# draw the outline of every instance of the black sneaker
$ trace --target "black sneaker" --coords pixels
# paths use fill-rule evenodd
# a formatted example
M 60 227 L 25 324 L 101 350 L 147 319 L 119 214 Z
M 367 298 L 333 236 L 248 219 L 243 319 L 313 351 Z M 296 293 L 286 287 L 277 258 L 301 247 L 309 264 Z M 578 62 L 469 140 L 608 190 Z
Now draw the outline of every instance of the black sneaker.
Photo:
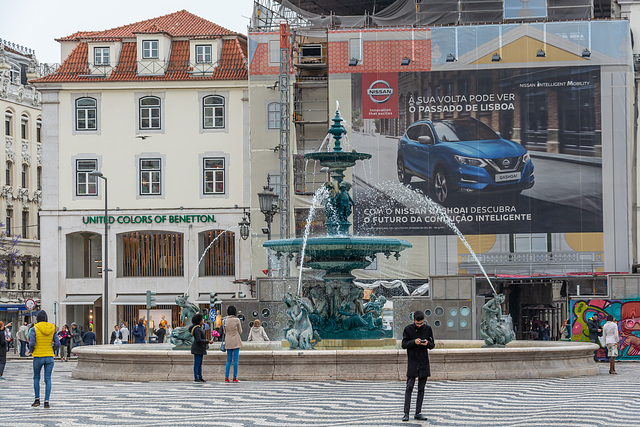
M 44 408 L 50 408 L 50 405 L 48 401 L 45 401 L 44 404 Z
M 40 405 L 40 399 L 35 399 L 32 405 L 30 406 L 35 407 L 39 407 Z
M 207 382 L 202 378 L 200 378 L 199 381 L 205 383 L 203 382 Z

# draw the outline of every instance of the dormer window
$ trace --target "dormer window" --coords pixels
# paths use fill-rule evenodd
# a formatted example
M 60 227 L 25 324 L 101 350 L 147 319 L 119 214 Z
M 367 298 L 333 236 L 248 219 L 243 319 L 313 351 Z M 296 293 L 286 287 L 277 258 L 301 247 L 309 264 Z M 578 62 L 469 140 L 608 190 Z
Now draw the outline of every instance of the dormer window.
M 158 40 L 144 40 L 142 43 L 142 55 L 143 59 L 158 59 L 159 55 L 158 51 L 158 47 L 159 43 Z
M 94 65 L 98 66 L 99 65 L 109 65 L 110 61 L 110 48 L 108 47 L 97 47 L 95 48 L 94 49 Z
M 197 45 L 196 48 L 196 63 L 211 63 L 212 61 L 212 46 L 210 45 Z
M 11 82 L 16 84 L 20 84 L 21 82 L 21 68 L 16 64 L 12 62 L 11 65 L 11 72 L 10 70 L 11 78 Z

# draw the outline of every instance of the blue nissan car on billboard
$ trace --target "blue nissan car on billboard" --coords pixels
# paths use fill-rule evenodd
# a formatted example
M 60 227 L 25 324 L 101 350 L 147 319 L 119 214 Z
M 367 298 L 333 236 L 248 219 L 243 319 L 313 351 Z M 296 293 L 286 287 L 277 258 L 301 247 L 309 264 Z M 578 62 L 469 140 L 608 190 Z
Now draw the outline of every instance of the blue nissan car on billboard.
M 455 194 L 497 192 L 516 195 L 534 185 L 534 168 L 528 151 L 520 144 L 503 138 L 482 122 L 473 118 L 418 121 L 409 127 L 398 143 L 397 170 L 399 180 L 407 185 L 414 175 L 431 183 L 430 187 L 435 200 L 442 204 L 449 203 Z

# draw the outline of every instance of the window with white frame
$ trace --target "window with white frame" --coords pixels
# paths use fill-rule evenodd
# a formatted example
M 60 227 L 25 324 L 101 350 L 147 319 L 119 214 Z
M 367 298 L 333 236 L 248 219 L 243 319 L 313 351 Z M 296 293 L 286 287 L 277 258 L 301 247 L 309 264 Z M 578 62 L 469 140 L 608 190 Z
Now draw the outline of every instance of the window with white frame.
M 41 119 L 37 119 L 36 124 L 36 142 L 40 143 L 41 142 L 42 130 L 42 123 Z
M 7 110 L 6 112 L 5 110 L 5 135 L 8 136 L 12 136 L 13 131 L 12 126 L 13 121 L 12 123 L 13 114 L 12 112 Z
M 97 170 L 97 159 L 78 159 L 76 162 L 76 196 L 93 196 L 97 195 L 97 184 L 98 176 L 90 176 L 90 172 Z
M 76 100 L 76 131 L 97 130 L 97 101 L 93 98 L 80 98 Z
M 225 101 L 224 97 L 215 95 L 203 97 L 203 128 L 207 129 L 224 128 L 225 124 Z
M 279 40 L 273 40 L 268 42 L 268 51 L 269 63 L 272 64 L 278 64 L 280 61 L 280 44 Z
M 156 158 L 154 159 L 140 159 L 140 195 L 161 195 L 161 159 Z
M 212 46 L 210 45 L 196 45 L 196 62 L 199 63 L 211 63 L 212 61 Z
M 547 237 L 548 237 L 546 233 L 534 233 L 530 234 L 513 234 L 514 252 L 548 252 L 548 246 Z
M 280 106 L 280 102 L 273 102 L 268 104 L 268 109 L 267 107 L 268 115 L 268 129 L 280 129 L 281 123 Z
M 203 158 L 204 186 L 204 194 L 223 194 L 225 191 L 225 163 L 224 158 Z
M 157 97 L 151 96 L 140 98 L 139 103 L 139 116 L 140 120 L 139 127 L 141 130 L 152 129 L 160 129 L 161 127 L 160 111 L 161 107 L 161 100 Z
M 94 50 L 94 65 L 109 65 L 110 61 L 110 48 L 108 47 L 95 47 Z
M 358 61 L 362 61 L 362 38 L 351 38 L 348 42 L 348 49 L 349 59 L 357 59 Z
M 19 84 L 21 83 L 21 69 L 19 65 L 15 63 L 11 62 L 10 78 L 12 83 Z
M 21 117 L 21 137 L 24 141 L 28 139 L 28 126 L 29 118 L 27 115 L 23 114 Z
M 159 40 L 144 40 L 142 43 L 142 55 L 143 59 L 156 59 L 159 57 L 158 50 Z

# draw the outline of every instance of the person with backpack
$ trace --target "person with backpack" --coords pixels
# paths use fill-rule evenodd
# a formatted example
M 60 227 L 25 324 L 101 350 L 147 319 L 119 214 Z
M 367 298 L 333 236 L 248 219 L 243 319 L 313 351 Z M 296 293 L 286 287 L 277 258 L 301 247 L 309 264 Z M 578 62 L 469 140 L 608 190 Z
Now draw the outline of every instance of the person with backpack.
M 145 344 L 146 340 L 146 329 L 144 325 L 144 319 L 140 318 L 138 322 L 134 327 L 132 333 L 134 337 L 134 343 L 138 344 L 139 343 Z

